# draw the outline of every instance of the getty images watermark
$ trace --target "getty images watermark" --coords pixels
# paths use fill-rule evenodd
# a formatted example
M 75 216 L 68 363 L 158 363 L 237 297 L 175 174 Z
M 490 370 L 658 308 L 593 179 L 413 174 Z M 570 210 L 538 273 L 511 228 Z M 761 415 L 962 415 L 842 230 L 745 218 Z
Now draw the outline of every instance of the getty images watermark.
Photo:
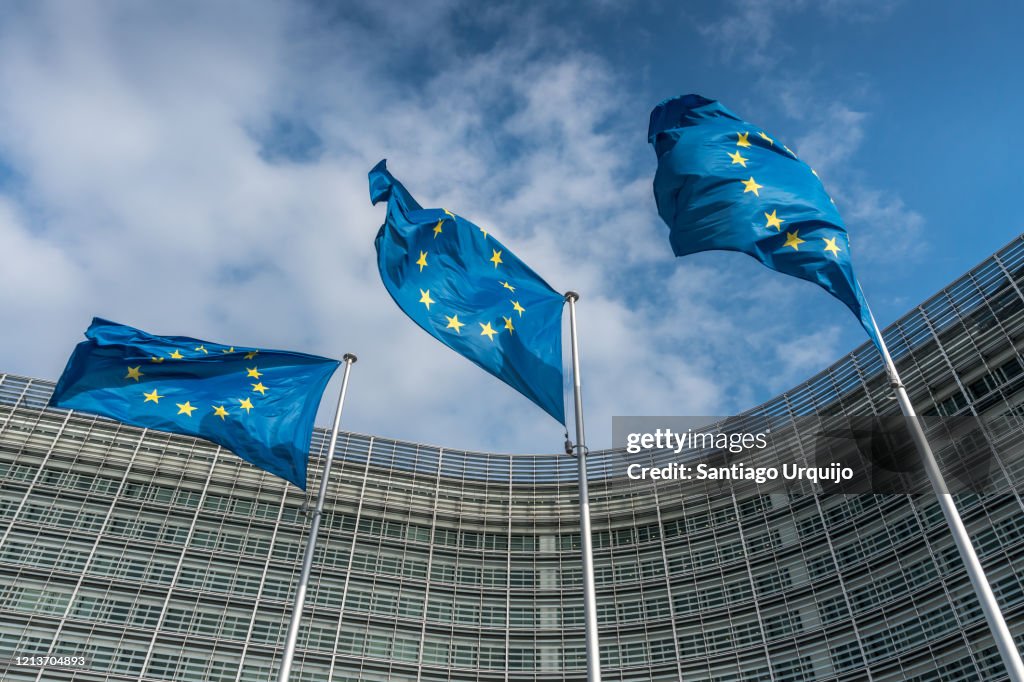
M 824 481 L 838 482 L 853 480 L 854 469 L 833 461 L 826 466 L 805 466 L 795 462 L 782 462 L 780 466 L 752 466 L 741 461 L 717 466 L 703 461 L 689 464 L 670 462 L 662 466 L 646 466 L 635 462 L 627 465 L 626 474 L 629 479 L 720 481 L 751 481 L 760 484 L 778 480 L 819 482 Z M 735 454 L 763 450 L 769 447 L 769 431 L 753 433 L 745 432 L 696 431 L 689 427 L 684 433 L 668 429 L 656 428 L 653 432 L 631 432 L 626 435 L 626 453 L 639 454 L 645 450 L 668 451 L 678 455 L 685 451 L 694 452 L 724 452 Z
M 838 493 L 843 494 L 884 493 L 934 494 L 912 443 L 906 417 L 852 416 L 777 417 L 749 416 L 735 417 L 613 417 L 613 440 L 616 450 L 606 454 L 611 474 L 639 482 L 678 482 L 684 494 Z M 921 418 L 947 479 L 948 492 L 985 492 L 1000 488 L 1002 468 L 993 464 L 1022 457 L 1024 445 L 1003 443 L 994 435 L 1001 428 L 998 419 L 984 420 L 974 417 L 938 418 Z

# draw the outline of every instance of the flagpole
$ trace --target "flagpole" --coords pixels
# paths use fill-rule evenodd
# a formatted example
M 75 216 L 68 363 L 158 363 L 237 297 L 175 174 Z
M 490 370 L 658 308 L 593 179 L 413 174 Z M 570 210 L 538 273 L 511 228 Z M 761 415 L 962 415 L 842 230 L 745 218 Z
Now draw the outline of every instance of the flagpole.
M 570 291 L 565 294 L 565 300 L 569 303 L 571 347 L 573 372 L 576 438 L 576 453 L 578 461 L 579 481 L 581 538 L 584 588 L 584 612 L 586 628 L 587 676 L 588 682 L 601 682 L 600 656 L 596 610 L 596 597 L 586 461 L 587 450 L 585 446 L 577 331 L 575 311 L 575 302 L 580 298 L 578 293 Z
M 959 552 L 1011 682 L 1024 682 L 1024 664 L 965 526 L 948 489 L 925 434 L 873 315 L 871 320 L 896 398 L 903 414 L 908 420 L 910 433 L 923 463 L 925 470 Z
M 292 614 L 288 630 L 285 649 L 277 682 L 288 682 L 295 651 L 299 627 L 303 611 L 306 591 L 311 570 L 317 537 L 328 485 L 330 471 L 339 430 L 340 421 L 349 379 L 350 369 L 357 359 L 354 354 L 347 353 L 343 356 L 344 364 L 344 372 L 329 445 L 321 476 L 318 496 L 315 509 L 313 513 L 308 542 L 304 554 L 302 570 L 296 592 Z

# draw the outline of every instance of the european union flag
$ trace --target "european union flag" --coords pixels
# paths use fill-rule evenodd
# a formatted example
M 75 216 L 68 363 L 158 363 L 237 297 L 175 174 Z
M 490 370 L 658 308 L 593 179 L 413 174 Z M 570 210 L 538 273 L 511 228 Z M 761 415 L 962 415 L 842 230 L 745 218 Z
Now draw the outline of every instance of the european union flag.
M 693 94 L 663 101 L 650 114 L 649 139 L 659 159 L 653 187 L 659 213 L 670 228 L 670 242 L 677 257 L 708 250 L 731 250 L 746 253 L 774 270 L 818 284 L 849 307 L 878 346 L 877 329 L 852 269 L 847 232 L 834 204 L 815 173 L 786 146 L 761 129 L 741 119 L 718 102 Z
M 564 298 L 483 228 L 444 209 L 423 209 L 380 161 L 369 173 L 371 202 L 388 201 L 387 219 L 375 238 L 379 268 L 383 283 L 399 307 L 425 331 L 526 396 L 558 421 L 565 424 L 561 339 L 561 317 Z
M 106 416 L 133 425 L 205 438 L 228 449 L 250 463 L 305 489 L 308 451 L 317 409 L 325 386 L 340 362 L 335 360 L 293 352 L 231 347 L 186 337 L 155 336 L 127 326 L 95 318 L 85 334 L 88 340 L 77 345 L 52 395 L 49 405 Z

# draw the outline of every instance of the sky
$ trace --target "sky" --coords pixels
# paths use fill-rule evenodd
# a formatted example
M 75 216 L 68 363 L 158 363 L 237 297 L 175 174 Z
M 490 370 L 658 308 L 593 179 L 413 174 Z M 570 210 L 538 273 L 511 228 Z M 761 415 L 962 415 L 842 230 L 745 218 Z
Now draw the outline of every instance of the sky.
M 1024 90 L 1017 86 L 1024 5 L 853 0 L 791 1 L 482 3 L 462 1 L 366 3 L 245 2 L 210 3 L 7 2 L 0 5 L 0 348 L 0 371 L 55 380 L 94 315 L 162 334 L 190 336 L 233 345 L 289 349 L 333 357 L 356 353 L 342 425 L 346 430 L 456 448 L 504 452 L 558 452 L 564 428 L 527 400 L 419 330 L 393 303 L 379 280 L 373 243 L 385 209 L 369 203 L 366 172 L 382 158 L 424 207 L 446 207 L 486 228 L 559 291 L 577 290 L 584 406 L 589 447 L 610 446 L 612 415 L 729 415 L 751 408 L 820 371 L 867 340 L 847 308 L 807 282 L 779 275 L 738 253 L 707 253 L 674 259 L 650 189 L 657 161 L 646 139 L 649 111 L 664 98 L 694 92 L 717 100 L 784 143 L 817 170 L 847 224 L 859 279 L 882 327 L 889 324 L 1022 232 L 1017 206 L 1024 166 L 1017 130 L 1024 119 Z M 325 392 L 319 423 L 330 423 L 341 372 Z

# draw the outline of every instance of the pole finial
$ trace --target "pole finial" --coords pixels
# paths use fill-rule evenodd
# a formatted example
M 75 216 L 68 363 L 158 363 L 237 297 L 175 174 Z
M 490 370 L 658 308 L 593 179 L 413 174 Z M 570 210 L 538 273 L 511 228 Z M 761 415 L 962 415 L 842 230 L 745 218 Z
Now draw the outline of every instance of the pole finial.
M 574 291 L 567 291 L 564 295 L 565 300 L 574 302 L 578 301 L 580 297 L 578 293 Z
M 357 356 L 351 353 L 347 353 L 342 356 L 344 361 L 350 364 L 354 364 L 357 360 Z

